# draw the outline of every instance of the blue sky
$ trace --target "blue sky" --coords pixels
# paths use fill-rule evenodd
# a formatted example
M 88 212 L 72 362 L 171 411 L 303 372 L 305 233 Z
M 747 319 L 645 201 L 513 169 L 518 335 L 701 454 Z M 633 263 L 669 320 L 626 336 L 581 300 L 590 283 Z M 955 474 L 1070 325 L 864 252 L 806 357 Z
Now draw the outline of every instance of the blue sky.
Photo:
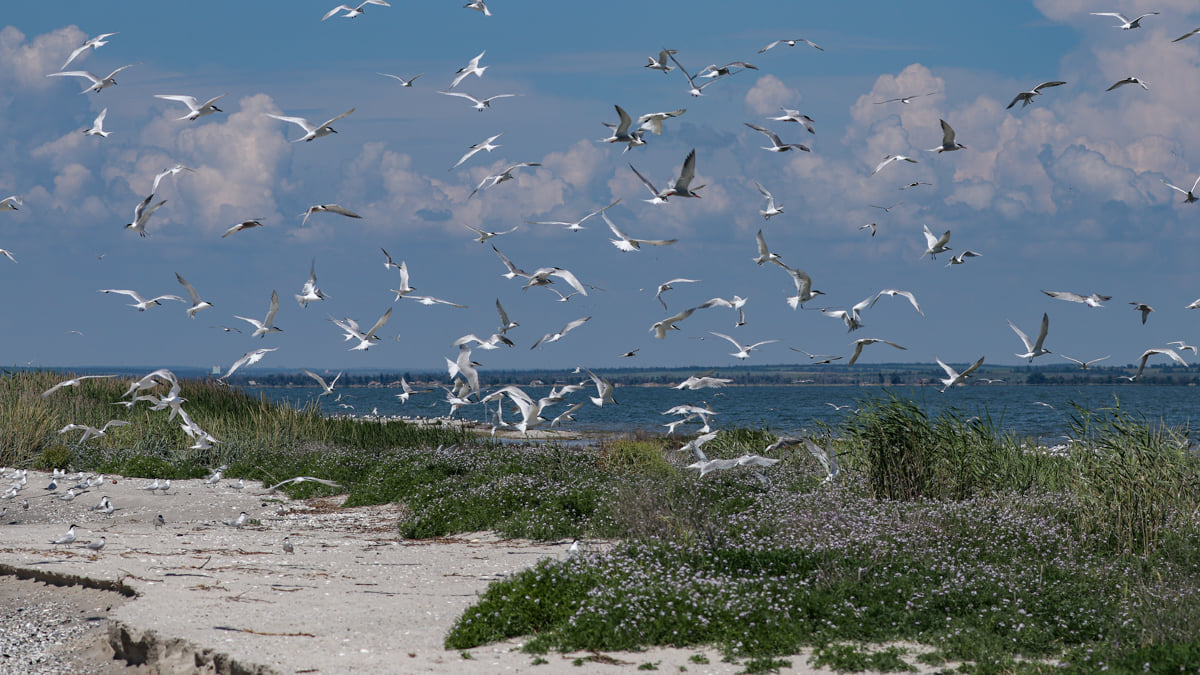
M 1016 364 L 1021 345 L 1006 321 L 1034 333 L 1044 311 L 1052 320 L 1043 363 L 1065 363 L 1057 353 L 1120 365 L 1172 340 L 1195 341 L 1200 314 L 1184 307 L 1199 296 L 1197 210 L 1161 181 L 1188 187 L 1200 171 L 1200 139 L 1194 134 L 1200 37 L 1171 42 L 1200 24 L 1200 11 L 1182 0 L 1102 6 L 1075 0 L 992 3 L 752 3 L 753 11 L 734 11 L 728 3 L 578 3 L 494 0 L 491 18 L 452 2 L 399 2 L 352 19 L 320 18 L 334 3 L 104 3 L 67 2 L 9 7 L 0 38 L 0 192 L 23 196 L 22 209 L 0 213 L 0 245 L 19 261 L 0 260 L 3 360 L 19 366 L 227 366 L 250 349 L 277 347 L 262 366 L 320 369 L 440 370 L 457 336 L 495 332 L 497 297 L 520 326 L 509 332 L 516 348 L 474 353 L 483 368 L 738 364 L 719 331 L 746 343 L 769 340 L 748 363 L 807 363 L 796 349 L 849 356 L 854 338 L 885 338 L 908 348 L 869 347 L 860 360 Z M 564 267 L 594 289 L 560 303 L 552 292 L 504 279 L 493 243 L 520 268 Z M 640 148 L 600 143 L 617 104 L 634 114 L 687 108 Z M 665 46 L 691 71 L 742 59 L 759 67 L 722 79 L 693 99 L 680 72 L 661 73 L 642 66 Z M 650 205 L 629 164 L 662 187 L 694 147 L 701 198 Z M 213 306 L 189 320 L 180 302 L 138 312 L 101 288 L 133 289 L 145 295 L 182 294 L 174 273 L 185 276 Z M 574 220 L 619 198 L 609 217 L 634 237 L 680 241 L 623 254 L 599 217 L 576 233 L 526 220 Z M 69 66 L 103 75 L 128 63 L 116 86 L 84 95 L 81 77 L 47 78 L 84 39 L 107 31 L 119 33 Z M 794 312 L 785 301 L 795 290 L 783 268 L 753 264 L 758 229 L 787 265 L 805 270 L 825 295 Z M 864 327 L 852 333 L 818 308 L 844 309 L 886 287 L 915 292 L 925 317 L 899 299 L 884 299 L 863 314 Z M 713 297 L 747 297 L 745 326 L 727 309 L 698 310 L 663 340 L 653 339 L 650 324 Z M 441 95 L 458 69 L 482 50 L 487 71 L 455 89 L 475 95 L 515 94 L 478 113 L 464 100 Z M 163 180 L 145 240 L 122 228 L 160 171 L 178 162 L 196 170 Z M 393 306 L 382 341 L 366 352 L 350 352 L 331 316 L 368 325 Z M 465 309 L 394 300 L 399 274 L 384 267 L 381 247 L 408 265 L 416 291 L 469 306 Z M 924 226 L 951 233 L 951 253 L 975 250 L 983 255 L 948 269 L 948 255 L 922 259 Z M 301 116 L 320 122 L 353 108 L 333 135 L 298 144 L 299 129 L 266 114 Z M 222 113 L 178 122 L 187 109 L 154 94 L 221 95 Z M 273 289 L 280 294 L 279 332 L 259 339 L 235 315 L 263 318 Z M 764 125 L 813 152 L 769 153 L 745 121 Z M 1102 310 L 1050 299 L 1041 289 L 1112 295 Z M 313 261 L 326 299 L 303 308 L 294 301 Z M 510 181 L 467 197 L 481 180 L 517 162 L 539 162 Z M 1126 32 L 1091 11 L 1162 12 Z M 1024 108 L 1004 109 L 1015 94 L 1046 80 L 1066 80 Z M 359 220 L 317 213 L 302 227 L 300 213 L 317 203 L 338 203 L 364 216 Z M 768 118 L 784 106 L 816 119 L 816 134 Z M 939 118 L 949 121 L 967 150 L 938 154 Z M 776 195 L 786 212 L 764 222 L 755 179 Z M 584 315 L 592 319 L 556 343 L 530 350 L 537 339 Z M 499 148 L 448 170 L 470 146 L 500 132 Z M 675 277 L 700 279 L 666 294 L 668 312 L 653 298 L 656 285 Z M 779 38 L 808 38 L 825 49 L 780 46 L 760 55 L 758 49 Z M 80 134 L 105 107 L 108 138 Z M 513 232 L 480 245 L 465 225 Z M 870 175 L 887 153 L 914 156 L 920 163 L 896 163 Z M 265 226 L 221 238 L 232 224 L 261 217 Z M 423 76 L 407 89 L 378 72 Z M 1132 74 L 1150 85 L 1104 89 Z M 1144 326 L 1130 301 L 1156 307 Z M 876 101 L 932 92 L 909 103 Z

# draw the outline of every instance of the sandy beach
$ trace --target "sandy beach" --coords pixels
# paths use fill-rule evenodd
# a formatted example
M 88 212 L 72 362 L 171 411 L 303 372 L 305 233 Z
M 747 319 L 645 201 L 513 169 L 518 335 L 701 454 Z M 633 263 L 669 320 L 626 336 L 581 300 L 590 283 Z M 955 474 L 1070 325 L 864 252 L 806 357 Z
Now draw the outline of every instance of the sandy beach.
M 715 649 L 655 649 L 640 653 L 545 655 L 542 659 L 519 651 L 519 642 L 490 645 L 463 652 L 444 650 L 443 638 L 455 619 L 491 583 L 548 557 L 561 559 L 569 544 L 502 540 L 486 532 L 433 540 L 405 541 L 397 537 L 398 505 L 342 509 L 338 498 L 293 501 L 281 494 L 266 494 L 256 482 L 235 490 L 226 479 L 213 487 L 196 480 L 174 482 L 166 495 L 139 490 L 151 481 L 108 476 L 104 484 L 67 503 L 44 491 L 50 475 L 30 472 L 28 487 L 13 501 L 0 529 L 0 603 L 10 623 L 2 633 L 16 636 L 0 669 L 10 673 L 524 673 L 634 672 L 645 663 L 670 672 L 737 673 L 740 666 L 723 662 Z M 76 524 L 77 542 L 65 547 L 50 543 Z M 107 516 L 91 509 L 106 494 L 117 510 Z M 97 554 L 82 546 L 103 536 L 107 545 Z M 801 655 L 784 672 L 809 672 Z M 243 511 L 249 517 L 242 528 L 227 525 Z M 284 536 L 294 544 L 293 554 L 283 552 Z M 31 617 L 38 607 L 50 608 L 46 617 Z M 35 646 L 37 630 L 47 633 Z M 154 526 L 160 513 L 166 525 Z

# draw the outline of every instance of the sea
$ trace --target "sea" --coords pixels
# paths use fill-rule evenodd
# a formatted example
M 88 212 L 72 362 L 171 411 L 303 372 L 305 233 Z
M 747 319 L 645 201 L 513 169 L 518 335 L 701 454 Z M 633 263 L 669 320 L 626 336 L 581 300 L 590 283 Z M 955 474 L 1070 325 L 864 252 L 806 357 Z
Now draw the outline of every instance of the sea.
M 1036 386 L 995 384 L 966 385 L 943 393 L 933 386 L 737 386 L 691 391 L 660 387 L 626 386 L 615 389 L 615 402 L 596 407 L 587 397 L 596 393 L 594 386 L 569 395 L 564 403 L 546 409 L 542 416 L 551 420 L 577 402 L 584 402 L 570 420 L 553 427 L 590 436 L 644 432 L 666 434 L 666 423 L 678 418 L 665 412 L 680 404 L 708 407 L 715 413 L 711 419 L 712 429 L 729 428 L 765 429 L 780 435 L 840 426 L 865 402 L 897 396 L 910 400 L 933 417 L 951 409 L 965 418 L 976 416 L 987 418 L 1000 431 L 1050 444 L 1072 432 L 1072 420 L 1083 410 L 1098 412 L 1116 408 L 1146 422 L 1185 429 L 1200 411 L 1200 386 L 1143 385 Z M 496 404 L 464 406 L 452 415 L 442 388 L 415 394 L 405 404 L 396 395 L 400 389 L 381 387 L 337 388 L 333 395 L 320 397 L 317 387 L 247 387 L 247 393 L 300 408 L 316 402 L 325 414 L 369 418 L 451 418 L 491 424 L 495 421 Z M 522 386 L 534 400 L 547 395 L 552 388 L 544 386 Z M 520 416 L 508 401 L 502 416 L 508 422 L 519 421 Z M 679 426 L 676 434 L 694 433 L 700 422 Z

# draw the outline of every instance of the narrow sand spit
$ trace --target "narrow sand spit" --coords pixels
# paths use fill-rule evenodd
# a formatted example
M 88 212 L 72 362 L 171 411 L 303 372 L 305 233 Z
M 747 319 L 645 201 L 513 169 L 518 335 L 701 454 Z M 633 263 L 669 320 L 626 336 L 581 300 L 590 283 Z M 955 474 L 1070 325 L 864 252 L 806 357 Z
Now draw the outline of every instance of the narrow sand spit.
M 105 484 L 66 502 L 42 491 L 50 476 L 29 472 L 29 485 L 16 500 L 5 500 L 9 510 L 0 527 L 0 607 L 8 623 L 0 633 L 17 638 L 8 639 L 0 670 L 7 673 L 439 673 L 532 673 L 633 672 L 648 662 L 664 672 L 736 673 L 739 666 L 723 662 L 715 650 L 656 649 L 640 653 L 544 655 L 546 663 L 535 665 L 535 656 L 518 652 L 516 642 L 484 646 L 465 652 L 445 651 L 442 640 L 452 623 L 490 583 L 549 557 L 562 557 L 567 547 L 501 539 L 486 533 L 408 542 L 397 538 L 398 505 L 343 509 L 338 499 L 291 501 L 281 494 L 265 495 L 257 482 L 237 491 L 227 480 L 210 487 L 197 480 L 174 482 L 168 495 L 138 490 L 151 481 L 108 476 Z M 74 522 L 78 540 L 70 546 L 52 545 Z M 116 511 L 108 516 L 89 509 L 107 495 Z M 97 554 L 82 546 L 103 536 L 108 544 Z M 782 672 L 808 672 L 803 655 Z M 225 524 L 243 511 L 249 516 L 242 529 Z M 296 551 L 287 555 L 281 546 L 286 535 Z M 708 665 L 690 660 L 703 653 Z M 155 527 L 160 513 L 167 524 Z

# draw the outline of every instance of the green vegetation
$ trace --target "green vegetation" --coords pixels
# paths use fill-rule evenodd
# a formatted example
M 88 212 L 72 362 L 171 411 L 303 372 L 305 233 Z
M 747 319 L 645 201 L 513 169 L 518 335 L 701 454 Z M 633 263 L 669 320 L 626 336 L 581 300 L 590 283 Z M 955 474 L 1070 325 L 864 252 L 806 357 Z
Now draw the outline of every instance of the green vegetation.
M 1197 672 L 1200 664 L 1200 461 L 1188 448 L 1188 430 L 1162 427 L 1119 409 L 1073 411 L 1070 442 L 1050 449 L 1000 432 L 996 423 L 951 411 L 932 416 L 911 401 L 889 394 L 861 402 L 859 411 L 813 440 L 832 444 L 842 470 L 832 482 L 802 444 L 774 449 L 775 467 L 737 467 L 701 475 L 683 468 L 694 459 L 680 440 L 633 436 L 585 447 L 555 443 L 506 444 L 474 438 L 459 429 L 323 418 L 315 409 L 291 410 L 209 382 L 184 382 L 188 413 L 222 442 L 210 450 L 195 450 L 167 411 L 115 407 L 126 385 L 114 380 L 89 380 L 43 399 L 38 394 L 63 378 L 50 373 L 23 373 L 0 378 L 0 464 L 81 469 L 148 477 L 194 478 L 223 463 L 229 475 L 274 482 L 302 474 L 343 483 L 350 505 L 400 502 L 399 535 L 416 539 L 480 530 L 536 539 L 583 538 L 583 552 L 568 559 L 548 559 L 490 586 L 450 629 L 445 646 L 460 653 L 492 642 L 521 637 L 529 652 L 716 646 L 748 672 L 777 672 L 790 656 L 810 648 L 812 662 L 841 671 L 906 669 L 914 662 L 979 673 Z M 775 437 L 764 429 L 724 429 L 704 447 L 709 458 L 759 454 Z M 58 430 L 70 422 L 100 426 L 113 417 L 132 422 L 82 444 Z M 331 493 L 325 486 L 303 483 L 289 489 L 294 497 Z M 918 656 L 887 644 L 923 644 Z

